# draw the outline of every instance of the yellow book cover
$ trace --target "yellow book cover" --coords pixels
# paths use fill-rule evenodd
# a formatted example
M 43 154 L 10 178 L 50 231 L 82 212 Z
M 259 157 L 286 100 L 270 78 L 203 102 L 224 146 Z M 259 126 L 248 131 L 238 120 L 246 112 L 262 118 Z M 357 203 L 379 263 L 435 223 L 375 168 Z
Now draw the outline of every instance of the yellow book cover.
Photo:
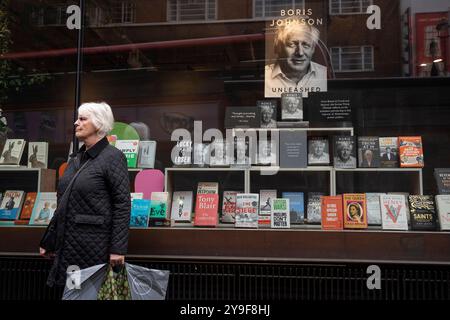
M 365 194 L 344 194 L 343 199 L 344 221 L 344 228 L 349 229 L 365 229 L 368 225 L 367 221 L 366 202 L 366 198 Z

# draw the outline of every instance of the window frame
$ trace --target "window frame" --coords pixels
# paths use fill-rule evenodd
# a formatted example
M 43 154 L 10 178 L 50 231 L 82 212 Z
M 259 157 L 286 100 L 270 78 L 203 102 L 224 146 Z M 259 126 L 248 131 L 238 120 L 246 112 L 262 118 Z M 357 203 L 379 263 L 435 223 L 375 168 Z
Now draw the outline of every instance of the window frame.
M 256 1 L 258 1 L 258 0 L 253 0 L 253 4 L 252 2 L 253 8 L 253 19 L 258 19 L 273 18 L 277 18 L 281 16 L 266 16 L 265 12 L 266 10 L 266 5 L 265 1 L 267 0 L 259 0 L 261 1 L 263 1 L 262 12 L 263 12 L 262 16 L 257 16 L 256 13 Z M 302 5 L 301 9 L 306 9 L 305 8 L 305 0 L 300 0 L 302 1 Z M 300 9 L 295 7 L 295 1 L 297 0 L 291 0 L 292 2 L 292 7 L 298 9 Z
M 342 12 L 342 0 L 334 0 L 335 1 L 339 1 L 339 12 L 337 13 L 333 12 L 332 9 L 333 8 L 332 5 L 333 0 L 331 0 L 329 2 L 329 14 L 333 16 L 344 15 L 362 15 L 367 14 L 367 7 L 366 10 L 363 10 L 362 5 L 363 1 L 366 1 L 364 0 L 358 0 L 360 3 L 360 12 Z M 370 3 L 369 5 L 373 5 L 373 0 L 366 0 L 371 2 Z
M 166 11 L 166 22 L 170 24 L 174 24 L 195 23 L 210 23 L 214 21 L 217 21 L 218 15 L 218 0 L 213 0 L 214 2 L 214 16 L 213 20 L 208 18 L 209 6 L 209 1 L 211 0 L 204 0 L 205 2 L 204 13 L 204 19 L 181 20 L 180 21 L 180 17 L 179 0 L 169 0 L 168 2 L 167 0 Z M 171 5 L 174 1 L 176 4 L 176 15 L 175 20 L 171 20 Z
M 361 46 L 354 45 L 356 46 L 348 46 L 330 47 L 331 61 L 333 64 L 333 69 L 335 73 L 352 73 L 373 72 L 375 71 L 374 50 L 374 46 L 370 45 L 359 45 Z M 356 48 L 359 47 L 360 51 L 361 58 L 361 68 L 348 70 L 347 69 L 343 70 L 342 69 L 342 49 L 345 48 Z M 370 48 L 371 50 L 371 57 L 370 62 L 371 68 L 369 69 L 365 69 L 365 64 L 366 66 L 367 61 L 365 61 L 365 48 Z M 339 51 L 339 62 L 337 67 L 333 62 L 333 49 L 338 49 Z

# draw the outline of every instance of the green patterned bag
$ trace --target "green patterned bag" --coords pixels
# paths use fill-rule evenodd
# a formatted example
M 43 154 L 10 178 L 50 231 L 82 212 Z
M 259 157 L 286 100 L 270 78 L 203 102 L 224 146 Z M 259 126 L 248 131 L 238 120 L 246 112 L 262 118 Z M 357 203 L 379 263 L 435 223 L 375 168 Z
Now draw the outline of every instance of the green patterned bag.
M 97 300 L 131 300 L 131 294 L 127 277 L 127 273 L 124 265 L 118 273 L 115 273 L 109 264 L 107 273 L 104 281 L 98 293 Z

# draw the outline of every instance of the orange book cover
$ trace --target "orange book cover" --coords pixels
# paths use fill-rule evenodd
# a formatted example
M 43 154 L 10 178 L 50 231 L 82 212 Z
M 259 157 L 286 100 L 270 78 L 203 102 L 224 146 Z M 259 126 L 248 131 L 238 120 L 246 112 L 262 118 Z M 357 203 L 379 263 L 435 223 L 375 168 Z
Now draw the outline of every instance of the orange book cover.
M 322 230 L 342 230 L 343 228 L 342 200 L 342 196 L 340 195 L 338 196 L 322 196 L 321 200 Z
M 218 222 L 218 209 L 219 197 L 217 193 L 213 194 L 197 194 L 196 203 L 195 215 L 194 220 L 194 226 L 209 226 L 213 227 L 217 226 Z
M 36 201 L 37 193 L 35 192 L 27 192 L 26 197 L 23 205 L 22 210 L 17 220 L 29 220 L 31 216 L 35 202 Z
M 422 142 L 422 138 L 419 136 L 402 136 L 398 139 L 399 143 L 400 167 L 420 167 L 418 168 L 424 167 L 423 147 Z
M 343 194 L 343 208 L 344 228 L 351 229 L 363 229 L 368 227 L 367 219 L 366 204 L 366 199 L 365 194 Z

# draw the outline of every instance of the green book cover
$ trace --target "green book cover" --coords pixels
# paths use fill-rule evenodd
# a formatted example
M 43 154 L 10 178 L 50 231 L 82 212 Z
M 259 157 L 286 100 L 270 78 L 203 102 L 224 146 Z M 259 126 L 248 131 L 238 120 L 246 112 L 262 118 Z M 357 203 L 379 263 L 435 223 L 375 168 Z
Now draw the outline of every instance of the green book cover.
M 129 168 L 136 168 L 137 164 L 138 152 L 139 140 L 117 140 L 115 144 L 115 147 L 122 151 L 124 154 L 127 160 L 127 164 Z

